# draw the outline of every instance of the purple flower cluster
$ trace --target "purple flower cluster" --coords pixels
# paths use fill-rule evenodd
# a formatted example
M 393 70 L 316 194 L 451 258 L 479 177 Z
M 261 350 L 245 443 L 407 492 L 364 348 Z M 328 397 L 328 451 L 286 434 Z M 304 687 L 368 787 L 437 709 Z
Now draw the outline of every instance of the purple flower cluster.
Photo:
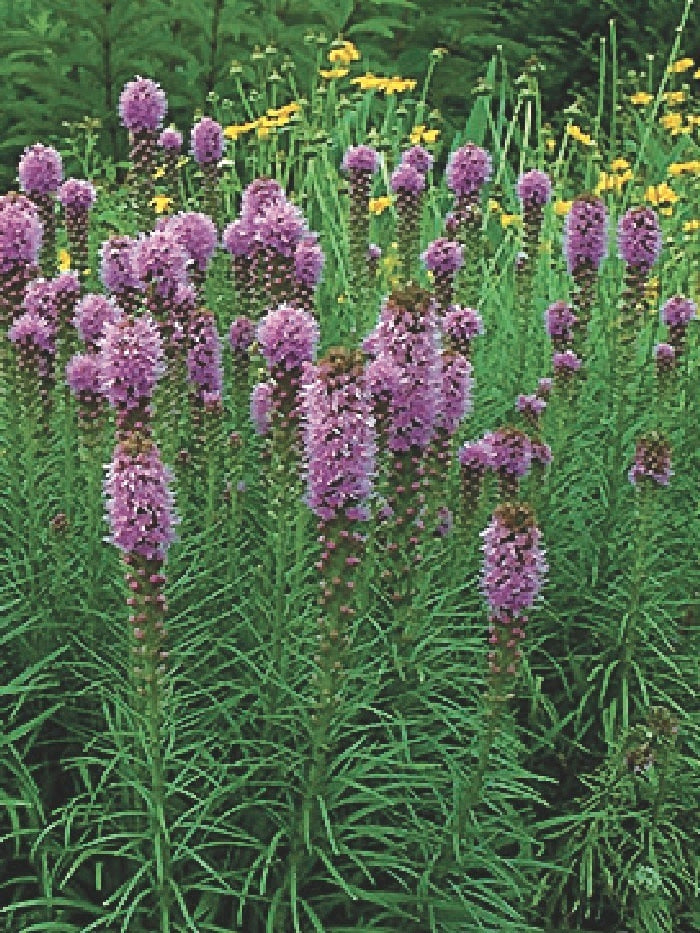
M 456 241 L 443 237 L 439 237 L 431 242 L 421 256 L 422 261 L 427 269 L 436 274 L 449 274 L 453 275 L 462 267 L 464 260 L 464 247 Z
M 80 337 L 90 350 L 96 350 L 104 333 L 106 323 L 115 323 L 123 317 L 123 311 L 112 298 L 99 294 L 89 293 L 76 306 L 72 323 L 77 330 Z
M 182 133 L 173 127 L 169 127 L 162 131 L 158 139 L 158 143 L 165 152 L 172 153 L 179 153 L 181 149 L 183 141 Z
M 582 365 L 581 359 L 571 350 L 567 350 L 563 352 L 555 352 L 552 359 L 555 375 L 566 377 L 580 370 Z
M 101 261 L 100 274 L 102 282 L 106 289 L 118 296 L 124 293 L 143 291 L 144 287 L 137 269 L 135 259 L 137 241 L 127 236 L 118 235 L 111 237 L 103 243 L 101 250 Z
M 229 335 L 229 340 L 232 352 L 235 358 L 246 359 L 250 349 L 255 339 L 255 324 L 250 318 L 243 316 L 239 316 L 234 320 L 230 326 Z
M 574 274 L 582 265 L 597 270 L 607 253 L 608 243 L 608 218 L 604 202 L 600 198 L 590 195 L 584 195 L 574 200 L 566 218 L 564 234 L 564 250 L 569 273 Z
M 525 395 L 520 393 L 517 398 L 515 406 L 517 411 L 522 414 L 526 421 L 536 429 L 539 424 L 539 420 L 546 408 L 547 404 L 545 400 L 536 394 Z
M 472 367 L 470 362 L 458 352 L 448 350 L 443 352 L 441 357 L 442 367 L 442 380 L 439 407 L 436 419 L 436 427 L 451 436 L 456 432 L 462 420 L 472 408 Z
M 174 499 L 170 486 L 173 476 L 163 464 L 157 447 L 149 441 L 136 444 L 129 438 L 116 446 L 104 485 L 107 518 L 111 534 L 109 541 L 126 554 L 138 556 L 150 561 L 164 561 L 170 544 L 175 540 L 174 530 L 177 520 L 174 510 Z
M 325 258 L 316 233 L 306 233 L 298 242 L 294 256 L 294 271 L 296 282 L 300 285 L 312 290 L 316 288 L 320 281 Z
M 661 321 L 672 330 L 685 330 L 696 314 L 696 305 L 692 300 L 688 299 L 681 295 L 674 295 L 666 301 L 661 310 Z
M 272 375 L 293 371 L 300 371 L 304 363 L 313 359 L 320 335 L 318 324 L 310 313 L 292 306 L 283 305 L 267 314 L 257 327 L 257 339 L 262 354 Z
M 91 209 L 97 197 L 97 193 L 93 185 L 89 181 L 72 178 L 63 182 L 58 191 L 58 199 L 68 214 L 85 214 Z
M 256 433 L 260 436 L 267 436 L 271 426 L 271 422 L 274 403 L 274 386 L 270 380 L 256 383 L 251 393 L 250 408 L 251 419 L 253 423 Z
M 54 148 L 37 143 L 31 146 L 26 147 L 20 160 L 18 171 L 19 179 L 22 190 L 30 195 L 46 195 L 55 193 L 60 186 L 63 176 L 63 168 L 61 156 Z
M 135 245 L 133 256 L 133 268 L 140 281 L 147 286 L 152 286 L 155 294 L 161 298 L 171 299 L 179 286 L 187 284 L 188 254 L 171 230 L 158 230 L 146 236 L 141 236 Z
M 163 347 L 156 323 L 147 314 L 137 318 L 124 318 L 112 323 L 107 321 L 104 326 L 104 334 L 100 343 L 100 388 L 110 405 L 125 415 L 132 411 L 146 411 L 157 382 L 164 371 Z
M 11 196 L 7 195 L 0 199 L 0 274 L 4 275 L 14 271 L 20 265 L 33 265 L 37 263 L 42 243 L 42 227 L 35 208 L 30 200 L 21 195 Z
M 201 309 L 194 314 L 190 327 L 190 346 L 187 356 L 187 368 L 189 380 L 199 401 L 210 404 L 217 400 L 221 403 L 223 384 L 223 370 L 221 356 L 221 344 L 214 314 L 206 309 Z
M 560 300 L 551 304 L 546 310 L 544 316 L 546 331 L 556 348 L 564 349 L 573 339 L 575 326 L 578 320 L 570 305 Z
M 632 266 L 646 272 L 655 264 L 661 254 L 662 242 L 662 234 L 657 214 L 652 208 L 646 207 L 630 208 L 618 221 L 617 238 L 620 256 L 628 266 Z
M 34 311 L 26 311 L 17 318 L 10 328 L 8 334 L 9 340 L 21 351 L 19 359 L 20 366 L 32 363 L 38 366 L 41 355 L 51 355 L 55 352 L 54 333 L 50 323 L 43 317 Z
M 660 342 L 654 346 L 653 351 L 657 374 L 660 376 L 664 376 L 670 373 L 675 369 L 676 361 L 676 352 L 674 346 L 664 342 Z
M 463 517 L 466 521 L 473 513 L 477 505 L 482 488 L 484 477 L 491 461 L 491 450 L 488 443 L 482 439 L 478 441 L 465 443 L 459 449 L 457 454 L 460 467 L 461 509 Z
M 411 167 L 420 173 L 424 175 L 431 169 L 434 163 L 434 159 L 430 152 L 421 146 L 417 145 L 410 148 L 403 153 L 401 159 L 401 163 Z
M 277 201 L 284 201 L 286 197 L 282 186 L 273 178 L 261 177 L 253 180 L 243 191 L 241 205 L 241 216 L 247 218 L 253 218 L 265 208 Z
M 348 173 L 362 173 L 373 174 L 379 169 L 380 163 L 380 157 L 376 150 L 371 147 L 364 145 L 350 146 L 345 153 L 341 165 L 342 170 Z
M 119 112 L 123 125 L 131 132 L 156 131 L 161 125 L 167 110 L 167 102 L 165 93 L 159 84 L 149 79 L 138 76 L 125 85 L 121 93 L 119 103 Z
M 521 174 L 518 179 L 516 189 L 523 208 L 544 206 L 550 200 L 552 187 L 550 178 L 547 174 L 538 170 L 532 170 Z
M 414 198 L 421 194 L 425 190 L 426 184 L 425 176 L 414 167 L 406 163 L 402 163 L 393 172 L 390 179 L 390 189 L 396 194 L 404 194 Z
M 49 324 L 54 332 L 57 326 L 57 314 L 55 302 L 55 295 L 53 279 L 36 278 L 28 284 L 24 294 L 22 305 L 25 311 L 39 315 Z
M 90 414 L 94 419 L 100 411 L 98 407 L 102 397 L 100 386 L 100 372 L 99 357 L 93 353 L 73 354 L 66 367 L 66 382 L 72 393 L 80 403 L 83 416 Z
M 541 533 L 536 525 L 534 516 L 527 505 L 504 504 L 495 510 L 490 523 L 482 533 L 484 558 L 481 585 L 493 621 L 504 623 L 521 618 L 526 610 L 532 606 L 540 592 L 548 568 L 541 542 Z
M 485 183 L 490 179 L 492 171 L 492 160 L 489 152 L 471 142 L 451 152 L 446 169 L 446 177 L 448 188 L 454 192 L 458 199 L 469 199 L 478 193 Z
M 225 142 L 222 126 L 216 121 L 209 117 L 202 117 L 193 127 L 191 133 L 191 142 L 192 152 L 197 163 L 201 165 L 207 165 L 219 162 L 223 155 Z
M 261 209 L 252 222 L 259 245 L 265 250 L 289 260 L 294 258 L 297 247 L 306 231 L 306 226 L 302 213 L 296 206 L 285 200 L 277 200 Z
M 628 474 L 629 482 L 636 486 L 646 482 L 658 485 L 667 486 L 674 471 L 671 468 L 671 449 L 667 439 L 657 432 L 653 432 L 637 440 L 635 452 L 635 460 Z
M 532 443 L 528 435 L 516 428 L 510 427 L 503 427 L 484 436 L 483 441 L 489 451 L 489 466 L 503 477 L 512 478 L 522 478 L 530 469 L 532 458 Z
M 482 318 L 476 310 L 458 305 L 450 305 L 442 321 L 442 329 L 447 342 L 455 349 L 468 359 L 473 338 L 484 333 L 484 328 Z
M 369 519 L 367 502 L 371 492 L 375 453 L 375 439 L 370 396 L 362 377 L 361 355 L 339 348 L 330 351 L 318 365 L 308 365 L 305 369 L 301 399 L 308 506 L 325 522 L 342 515 L 352 521 Z
M 198 272 L 204 273 L 218 245 L 218 233 L 215 225 L 208 215 L 198 212 L 182 212 L 163 219 L 156 228 L 171 233 L 184 249 Z

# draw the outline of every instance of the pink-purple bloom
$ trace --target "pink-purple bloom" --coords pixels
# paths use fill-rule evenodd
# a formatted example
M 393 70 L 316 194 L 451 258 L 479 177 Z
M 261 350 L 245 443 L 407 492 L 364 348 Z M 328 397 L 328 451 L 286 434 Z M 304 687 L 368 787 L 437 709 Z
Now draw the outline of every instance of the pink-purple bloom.
M 508 427 L 503 427 L 484 436 L 483 441 L 489 451 L 489 466 L 494 470 L 500 473 L 519 478 L 524 476 L 530 469 L 532 458 L 532 443 L 528 435 L 516 428 Z
M 608 243 L 608 218 L 604 202 L 598 197 L 591 195 L 584 195 L 575 199 L 566 217 L 564 235 L 564 249 L 568 271 L 573 274 L 582 266 L 589 266 L 596 271 L 607 253 Z
M 531 170 L 521 174 L 518 179 L 517 184 L 517 194 L 524 208 L 532 206 L 543 206 L 550 200 L 552 187 L 550 177 L 545 173 L 538 170 Z
M 444 351 L 441 356 L 442 368 L 442 379 L 439 405 L 435 426 L 451 435 L 456 432 L 461 422 L 472 407 L 472 367 L 470 362 L 460 353 L 452 351 Z
M 542 398 L 535 394 L 531 395 L 520 394 L 517 398 L 516 403 L 516 410 L 535 423 L 546 409 L 546 401 Z
M 241 216 L 229 224 L 224 230 L 222 240 L 224 248 L 235 257 L 251 257 L 257 250 L 259 246 L 256 229 L 253 225 L 252 220 L 246 216 Z
M 414 197 L 422 193 L 426 186 L 425 176 L 410 164 L 402 163 L 393 172 L 390 179 L 390 187 L 393 193 L 402 193 Z
M 492 171 L 492 160 L 490 154 L 484 149 L 470 142 L 465 145 L 453 151 L 449 157 L 446 172 L 446 177 L 448 188 L 453 191 L 458 198 L 469 198 L 477 193 L 490 178 Z
M 443 237 L 439 237 L 431 242 L 421 256 L 422 261 L 428 270 L 435 273 L 454 274 L 462 267 L 464 260 L 464 248 L 459 242 Z
M 170 127 L 163 130 L 158 138 L 158 142 L 162 149 L 169 153 L 178 153 L 181 149 L 183 141 L 182 133 L 173 127 Z
M 306 223 L 300 210 L 290 202 L 278 200 L 269 205 L 261 210 L 253 222 L 256 238 L 262 248 L 288 259 L 294 258 L 297 246 L 306 232 Z
M 534 517 L 527 506 L 506 504 L 496 509 L 488 526 L 482 533 L 484 558 L 481 585 L 493 621 L 504 622 L 520 618 L 534 603 L 541 590 L 548 568 L 541 542 L 541 533 L 535 523 Z
M 245 316 L 239 316 L 234 320 L 230 326 L 229 335 L 229 342 L 234 356 L 241 357 L 247 355 L 255 338 L 255 324 L 251 319 Z
M 380 157 L 376 150 L 366 145 L 350 146 L 346 151 L 340 167 L 346 172 L 365 173 L 373 174 L 378 170 L 380 163 Z
M 221 345 L 214 315 L 208 309 L 201 309 L 194 314 L 190 324 L 190 346 L 187 356 L 188 379 L 200 400 L 210 402 L 216 397 L 220 402 L 223 388 L 223 371 L 221 355 Z
M 620 255 L 627 265 L 647 271 L 654 265 L 660 256 L 662 245 L 662 234 L 657 214 L 651 207 L 637 207 L 629 209 L 619 220 L 617 231 L 617 238 Z
M 157 228 L 170 232 L 181 245 L 196 268 L 200 272 L 205 272 L 218 244 L 218 234 L 215 224 L 208 215 L 198 212 L 182 212 L 163 219 Z
M 311 289 L 315 288 L 320 281 L 325 259 L 323 251 L 319 243 L 317 233 L 307 233 L 298 242 L 295 250 L 294 259 L 295 266 L 294 271 L 295 278 L 297 282 Z
M 696 315 L 696 305 L 692 300 L 688 299 L 681 295 L 674 295 L 666 301 L 661 310 L 661 319 L 664 324 L 670 328 L 685 329 Z
M 563 346 L 572 341 L 574 332 L 574 326 L 578 320 L 570 305 L 563 301 L 559 300 L 551 304 L 546 310 L 544 316 L 546 330 L 547 334 L 557 346 Z
M 90 182 L 82 179 L 71 178 L 65 181 L 60 187 L 58 191 L 58 198 L 65 210 L 76 214 L 81 213 L 87 213 L 95 202 L 97 195 L 95 188 Z
M 13 270 L 19 265 L 33 265 L 37 262 L 42 244 L 42 227 L 33 204 L 21 195 L 12 201 L 8 198 L 0 199 L 0 274 L 5 274 Z
M 100 382 L 100 368 L 98 355 L 91 353 L 80 353 L 71 357 L 66 366 L 66 382 L 72 393 L 82 401 L 93 402 L 101 395 Z
M 119 106 L 119 112 L 123 125 L 132 132 L 156 131 L 161 125 L 167 110 L 167 101 L 165 93 L 160 85 L 150 79 L 138 76 L 125 85 L 120 95 Z
M 158 379 L 165 371 L 163 347 L 157 325 L 149 314 L 134 318 L 123 318 L 113 323 L 107 322 L 104 326 L 104 334 L 100 343 L 100 389 L 111 406 L 125 412 L 148 406 Z
M 286 201 L 284 189 L 275 179 L 263 177 L 254 179 L 243 191 L 241 205 L 241 217 L 250 219 L 257 215 L 266 207 L 277 201 Z
M 410 166 L 422 174 L 426 174 L 432 167 L 434 163 L 434 159 L 431 153 L 422 146 L 417 145 L 410 148 L 403 153 L 401 159 L 401 163 Z
M 111 237 L 103 243 L 101 251 L 101 263 L 100 272 L 102 283 L 108 291 L 118 294 L 129 291 L 142 291 L 144 287 L 136 265 L 135 256 L 137 241 L 127 236 L 118 235 Z
M 260 436 L 266 436 L 270 430 L 273 406 L 274 390 L 273 384 L 268 380 L 256 384 L 251 392 L 250 411 L 251 417 L 256 433 Z
M 444 316 L 442 323 L 443 333 L 452 346 L 465 356 L 469 353 L 471 343 L 476 336 L 484 333 L 484 324 L 477 310 L 457 305 L 451 305 Z
M 89 293 L 76 305 L 73 321 L 80 337 L 89 349 L 96 349 L 104 333 L 106 323 L 115 323 L 123 317 L 123 311 L 116 303 L 113 298 L 100 294 Z
M 138 277 L 144 284 L 153 286 L 157 294 L 162 297 L 170 297 L 176 290 L 178 286 L 187 283 L 188 254 L 175 235 L 171 230 L 160 230 L 140 238 L 136 243 L 133 256 L 134 268 Z
M 47 195 L 57 191 L 63 178 L 63 169 L 61 155 L 52 147 L 38 143 L 31 146 L 26 147 L 20 160 L 18 170 L 19 179 L 22 190 L 31 195 Z
M 219 162 L 223 155 L 225 140 L 222 127 L 217 121 L 205 116 L 198 121 L 192 128 L 191 137 L 192 152 L 198 164 L 205 165 Z
M 8 336 L 11 343 L 20 348 L 36 359 L 45 354 L 53 354 L 55 349 L 54 338 L 54 333 L 50 323 L 34 311 L 26 311 L 17 318 L 9 329 Z
M 257 337 L 261 352 L 271 372 L 279 370 L 287 372 L 301 368 L 304 363 L 312 360 L 320 337 L 319 327 L 315 319 L 309 312 L 287 305 L 283 305 L 268 313 L 258 326 Z
M 567 350 L 562 352 L 554 352 L 552 360 L 555 373 L 564 374 L 577 372 L 581 368 L 582 362 L 580 358 L 571 350 Z
M 635 460 L 628 474 L 629 482 L 636 486 L 646 483 L 667 486 L 674 471 L 671 468 L 671 449 L 667 439 L 655 431 L 637 440 L 635 452 Z

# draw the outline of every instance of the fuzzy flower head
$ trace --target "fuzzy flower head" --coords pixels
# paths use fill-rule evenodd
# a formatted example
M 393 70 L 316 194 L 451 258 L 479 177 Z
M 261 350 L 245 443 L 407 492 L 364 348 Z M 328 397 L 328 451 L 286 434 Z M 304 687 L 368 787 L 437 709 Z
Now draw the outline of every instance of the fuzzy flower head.
M 551 180 L 547 174 L 538 170 L 531 170 L 520 175 L 517 182 L 517 194 L 524 209 L 534 206 L 543 206 L 550 200 L 551 194 Z
M 415 197 L 422 193 L 426 186 L 425 176 L 415 168 L 407 163 L 401 163 L 393 172 L 390 179 L 390 187 L 393 193 L 402 193 L 410 196 Z
M 434 159 L 431 153 L 420 145 L 414 145 L 403 153 L 401 159 L 401 164 L 409 166 L 424 175 L 431 169 L 434 163 Z
M 226 226 L 222 236 L 222 242 L 225 249 L 234 257 L 244 257 L 251 258 L 259 249 L 256 229 L 251 219 L 246 216 L 241 216 Z
M 54 333 L 50 323 L 34 311 L 26 311 L 14 321 L 8 332 L 8 336 L 11 343 L 33 355 L 51 354 L 55 351 L 54 338 Z
M 532 510 L 526 504 L 513 504 L 508 503 L 498 507 L 494 512 L 490 523 L 482 533 L 484 558 L 481 585 L 491 615 L 502 621 L 521 617 L 534 603 L 541 590 L 548 569 L 541 541 L 541 533 L 537 527 Z
M 670 373 L 675 368 L 676 362 L 676 351 L 673 345 L 663 342 L 656 344 L 653 348 L 653 354 L 657 372 L 660 374 Z
M 626 264 L 647 271 L 655 264 L 661 254 L 662 244 L 662 235 L 656 211 L 649 207 L 630 208 L 618 221 L 617 238 L 620 256 Z
M 446 172 L 447 185 L 458 198 L 467 198 L 477 194 L 492 175 L 492 160 L 490 154 L 484 149 L 470 142 L 465 145 L 453 151 L 449 157 Z
M 544 316 L 546 330 L 548 337 L 558 343 L 569 343 L 573 338 L 573 329 L 578 319 L 574 313 L 570 305 L 563 301 L 555 301 L 546 310 Z
M 25 149 L 19 163 L 18 172 L 21 190 L 31 195 L 44 195 L 57 192 L 63 177 L 63 169 L 61 156 L 54 148 L 37 143 Z
M 57 314 L 53 281 L 50 279 L 38 278 L 29 282 L 25 290 L 22 304 L 25 311 L 41 316 L 54 330 L 57 323 Z
M 104 334 L 100 343 L 100 389 L 111 406 L 123 411 L 130 411 L 148 405 L 157 382 L 164 371 L 164 357 L 161 339 L 156 323 L 149 314 L 134 318 L 123 318 L 113 323 L 107 322 L 104 326 Z
M 671 468 L 671 448 L 666 438 L 658 432 L 653 432 L 642 437 L 637 441 L 634 462 L 628 474 L 629 482 L 636 486 L 647 484 L 667 486 L 674 471 Z
M 477 441 L 464 443 L 458 450 L 458 459 L 461 467 L 470 471 L 483 475 L 491 463 L 491 446 L 482 439 Z
M 317 233 L 306 233 L 299 241 L 296 247 L 294 256 L 295 270 L 294 274 L 297 282 L 311 289 L 316 288 L 320 281 L 325 259 L 323 251 L 318 241 Z
M 287 201 L 276 201 L 261 210 L 253 222 L 257 240 L 264 249 L 277 254 L 287 259 L 294 258 L 297 246 L 306 232 L 306 226 L 304 218 L 299 208 Z
M 468 414 L 472 407 L 472 365 L 464 356 L 454 351 L 444 351 L 441 356 L 442 368 L 442 379 L 440 399 L 436 422 L 436 426 L 445 431 L 451 436 L 455 433 L 464 417 Z
M 223 387 L 223 370 L 221 356 L 221 345 L 214 315 L 210 310 L 201 309 L 194 314 L 190 327 L 190 348 L 187 355 L 187 368 L 189 381 L 196 390 L 199 397 L 204 400 L 205 396 L 221 398 Z
M 401 384 L 401 369 L 387 356 L 380 354 L 372 359 L 366 366 L 364 380 L 368 391 L 373 401 L 375 415 L 383 417 L 389 413 L 394 395 L 398 392 Z
M 180 152 L 183 142 L 182 133 L 173 127 L 169 127 L 162 131 L 158 139 L 158 143 L 165 152 L 174 154 Z
M 500 473 L 508 474 L 513 477 L 523 477 L 530 469 L 532 458 L 532 443 L 528 435 L 516 428 L 508 427 L 503 427 L 486 435 L 483 440 L 490 450 L 490 467 Z
M 244 190 L 242 194 L 241 211 L 241 217 L 252 218 L 273 203 L 286 200 L 285 193 L 281 185 L 275 179 L 264 177 L 253 180 Z
M 112 236 L 102 244 L 100 274 L 103 285 L 109 291 L 117 294 L 127 291 L 142 291 L 144 286 L 140 278 L 136 267 L 135 256 L 137 241 L 127 236 Z
M 215 224 L 208 215 L 198 212 L 182 212 L 164 219 L 159 228 L 172 234 L 184 249 L 197 270 L 201 272 L 205 272 L 218 244 L 218 234 Z
M 87 213 L 91 208 L 95 202 L 97 195 L 96 191 L 93 185 L 89 181 L 72 178 L 65 181 L 60 187 L 58 191 L 58 199 L 66 211 L 77 213 Z
M 257 337 L 261 352 L 271 372 L 282 371 L 300 370 L 303 364 L 313 359 L 320 336 L 319 328 L 315 319 L 309 312 L 287 305 L 283 305 L 268 313 L 258 326 Z
M 188 254 L 171 230 L 161 230 L 142 237 L 136 242 L 134 250 L 134 268 L 141 282 L 147 285 L 153 285 L 158 295 L 169 296 L 176 291 L 178 286 L 187 283 Z
M 522 414 L 531 424 L 536 424 L 547 407 L 546 401 L 542 398 L 535 394 L 528 395 L 520 394 L 517 398 L 515 406 L 517 411 Z
M 163 464 L 157 447 L 151 441 L 128 439 L 116 446 L 111 463 L 107 466 L 107 474 L 104 486 L 107 519 L 111 534 L 108 540 L 125 554 L 136 555 L 151 561 L 164 562 L 170 545 L 175 539 L 174 529 L 178 521 L 174 511 L 174 497 L 171 489 L 172 474 Z
M 123 313 L 114 300 L 101 294 L 90 293 L 84 296 L 76 305 L 73 323 L 77 330 L 80 337 L 89 349 L 96 349 L 104 333 L 106 323 L 115 323 L 123 317 Z
M 582 365 L 581 359 L 571 350 L 567 350 L 563 352 L 555 352 L 552 357 L 553 367 L 556 374 L 566 376 L 574 373 L 580 370 Z
M 572 274 L 582 267 L 588 266 L 596 270 L 607 253 L 608 237 L 608 218 L 604 202 L 598 197 L 591 195 L 583 195 L 574 201 L 566 217 L 564 233 L 564 249 L 568 271 Z
M 548 398 L 552 391 L 553 385 L 553 380 L 548 377 L 543 377 L 538 380 L 537 396 L 544 399 Z
M 440 274 L 454 274 L 462 267 L 464 260 L 464 253 L 463 246 L 455 240 L 451 240 L 445 237 L 439 237 L 431 242 L 421 255 L 421 259 L 428 270 Z
M 269 380 L 255 384 L 251 394 L 250 407 L 251 418 L 256 432 L 259 436 L 266 436 L 270 430 L 272 414 L 274 394 L 274 389 L 273 385 Z
M 696 304 L 691 300 L 686 298 L 681 295 L 674 295 L 666 301 L 661 310 L 661 319 L 664 324 L 671 328 L 683 329 L 687 328 L 690 322 L 696 316 Z
M 234 320 L 230 326 L 229 335 L 229 342 L 234 356 L 243 358 L 247 355 L 255 339 L 255 324 L 250 318 L 243 316 L 239 316 Z
M 553 458 L 552 448 L 546 443 L 538 441 L 533 441 L 532 446 L 532 460 L 533 464 L 538 464 L 543 467 L 551 463 Z
M 222 126 L 216 121 L 209 117 L 203 117 L 192 127 L 191 140 L 192 152 L 197 163 L 202 165 L 218 163 L 222 157 L 224 150 L 225 140 Z
M 469 353 L 471 343 L 476 336 L 484 333 L 484 328 L 482 318 L 476 310 L 458 305 L 451 305 L 444 316 L 442 323 L 443 333 L 450 345 L 464 355 Z
M 12 199 L 6 196 L 0 200 L 0 274 L 5 274 L 20 265 L 36 265 L 42 244 L 43 229 L 32 203 L 22 196 Z M 25 203 L 32 208 L 25 207 Z
M 341 169 L 348 173 L 360 173 L 373 174 L 379 169 L 380 163 L 380 158 L 378 152 L 374 149 L 366 145 L 350 146 L 345 153 L 341 165 Z
M 165 93 L 160 85 L 150 79 L 138 76 L 125 85 L 121 93 L 119 103 L 119 114 L 123 125 L 132 132 L 155 131 L 160 127 L 167 111 L 167 101 Z
M 365 520 L 370 517 L 367 504 L 372 488 L 372 478 L 374 471 L 375 441 L 370 396 L 362 377 L 362 358 L 360 353 L 334 347 L 316 366 L 309 365 L 305 368 L 301 397 L 305 468 L 307 483 L 307 504 L 325 522 L 342 514 L 350 520 Z
M 100 396 L 100 371 L 99 360 L 96 354 L 90 353 L 80 353 L 71 357 L 66 366 L 66 383 L 75 397 L 95 399 Z

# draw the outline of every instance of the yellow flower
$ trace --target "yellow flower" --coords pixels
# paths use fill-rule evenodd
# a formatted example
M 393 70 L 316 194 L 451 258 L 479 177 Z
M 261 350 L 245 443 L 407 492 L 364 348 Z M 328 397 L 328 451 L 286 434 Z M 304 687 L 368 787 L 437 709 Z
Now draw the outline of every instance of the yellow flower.
M 326 80 L 333 80 L 345 77 L 349 74 L 349 69 L 345 68 L 337 68 L 329 70 L 321 69 L 320 68 L 319 73 L 322 78 Z
M 383 79 L 376 77 L 370 71 L 364 75 L 351 79 L 351 84 L 358 85 L 361 90 L 366 90 L 379 89 L 383 81 Z
M 687 117 L 688 124 L 691 126 L 696 125 L 700 125 L 700 115 L 692 115 L 692 114 Z
M 694 60 L 691 58 L 683 58 L 671 64 L 668 68 L 668 73 L 682 73 L 688 70 L 694 66 Z
M 397 76 L 389 78 L 376 76 L 371 73 L 352 79 L 351 83 L 359 86 L 361 90 L 381 90 L 389 95 L 398 92 L 415 89 L 417 82 L 413 79 L 404 79 Z
M 360 52 L 352 42 L 344 41 L 341 47 L 332 49 L 328 54 L 328 58 L 331 63 L 338 63 L 346 65 L 361 58 Z
M 628 161 L 622 158 L 618 158 L 612 161 L 610 167 L 613 172 L 623 171 L 630 168 L 630 165 Z
M 153 174 L 153 179 L 157 180 L 164 177 L 166 173 L 164 166 L 158 166 Z
M 556 140 L 553 138 L 548 138 L 545 143 L 546 147 L 549 152 L 553 152 L 556 147 Z
M 341 304 L 344 303 L 345 299 L 345 297 L 342 293 L 341 295 L 339 295 L 337 299 L 337 303 Z
M 685 92 L 683 91 L 664 92 L 664 100 L 671 106 L 679 104 L 684 102 L 686 98 Z
M 257 121 L 236 125 L 230 125 L 224 128 L 224 135 L 225 137 L 234 141 L 238 139 L 240 136 L 245 134 L 256 128 L 257 124 Z
M 177 165 L 177 169 L 180 169 L 184 166 L 189 162 L 189 157 L 187 156 L 181 156 L 178 160 Z
M 497 212 L 501 210 L 501 204 L 496 200 L 491 197 L 488 201 L 488 206 L 489 210 L 493 212 Z
M 594 146 L 596 145 L 591 136 L 582 132 L 581 128 L 575 124 L 571 124 L 567 126 L 567 134 L 585 146 Z
M 71 266 L 71 259 L 70 255 L 67 250 L 63 249 L 59 249 L 59 272 L 66 272 L 70 270 Z
M 650 202 L 653 206 L 664 205 L 670 205 L 678 201 L 679 197 L 676 193 L 667 183 L 664 182 L 656 186 L 649 186 L 645 192 L 645 199 Z
M 673 208 L 669 206 L 670 207 L 661 207 L 659 208 L 659 212 L 663 215 L 667 216 L 671 216 L 673 212 Z
M 678 113 L 670 113 L 661 117 L 659 121 L 663 128 L 668 130 L 677 132 L 680 128 L 682 123 L 682 116 Z
M 423 142 L 430 144 L 435 143 L 440 133 L 440 129 L 426 129 L 425 125 L 421 124 L 414 127 L 411 131 L 409 138 L 412 145 L 417 145 Z
M 513 225 L 517 225 L 521 223 L 521 219 L 520 215 L 503 213 L 501 216 L 501 227 L 506 228 Z
M 560 216 L 564 216 L 568 213 L 572 206 L 573 200 L 558 200 L 554 202 L 554 211 L 556 215 Z
M 440 133 L 439 129 L 434 128 L 429 130 L 428 130 L 423 133 L 423 142 L 429 145 L 434 144 L 437 140 Z
M 685 173 L 692 174 L 700 174 L 700 159 L 681 163 L 671 163 L 668 168 L 668 174 L 672 176 L 678 176 Z
M 700 232 L 700 219 L 695 219 L 688 221 L 683 224 L 683 231 L 687 233 L 691 233 Z
M 654 301 L 658 298 L 659 292 L 659 280 L 657 276 L 648 280 L 645 286 L 645 294 L 648 301 Z M 652 309 L 652 313 L 657 313 L 657 309 Z
M 370 198 L 369 203 L 369 212 L 376 215 L 380 214 L 391 205 L 391 198 L 387 196 L 375 198 Z
M 151 204 L 155 207 L 156 214 L 160 214 L 165 213 L 169 208 L 172 202 L 172 198 L 162 195 L 157 195 L 151 200 Z
M 698 69 L 694 72 L 693 77 L 696 79 L 700 79 L 700 69 Z
M 649 104 L 653 99 L 653 95 L 643 91 L 640 91 L 630 96 L 630 102 L 635 105 L 643 106 Z
M 265 139 L 269 138 L 271 129 L 269 125 L 262 122 L 258 124 L 257 131 L 257 135 L 259 139 Z

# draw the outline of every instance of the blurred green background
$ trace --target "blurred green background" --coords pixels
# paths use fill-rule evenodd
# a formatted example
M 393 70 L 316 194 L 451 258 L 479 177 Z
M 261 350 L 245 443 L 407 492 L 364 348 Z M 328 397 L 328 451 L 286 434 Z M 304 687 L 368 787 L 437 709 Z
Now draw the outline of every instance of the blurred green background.
M 448 49 L 436 65 L 428 99 L 429 108 L 440 110 L 444 138 L 463 125 L 485 64 L 499 44 L 515 78 L 525 67 L 537 67 L 546 120 L 554 121 L 566 107 L 583 107 L 597 96 L 601 37 L 609 37 L 611 17 L 617 22 L 617 56 L 620 78 L 629 79 L 628 71 L 661 73 L 686 0 L 484 0 L 480 3 L 451 0 L 256 0 L 0 0 L 0 76 L 4 100 L 0 115 L 0 189 L 15 184 L 16 163 L 24 146 L 39 140 L 57 144 L 69 133 L 66 125 L 90 117 L 101 121 L 97 143 L 101 153 L 117 163 L 125 158 L 127 141 L 116 112 L 121 85 L 137 73 L 159 79 L 169 96 L 169 119 L 183 129 L 190 125 L 195 109 L 207 109 L 207 94 L 234 97 L 231 64 L 239 61 L 243 86 L 254 93 L 261 74 L 250 54 L 256 48 L 275 47 L 301 92 L 308 90 L 318 65 L 317 50 L 341 34 L 361 49 L 360 71 L 423 79 L 432 48 Z M 700 16 L 689 18 L 683 41 L 686 55 L 700 46 Z M 607 59 L 611 53 L 609 40 L 603 52 Z

